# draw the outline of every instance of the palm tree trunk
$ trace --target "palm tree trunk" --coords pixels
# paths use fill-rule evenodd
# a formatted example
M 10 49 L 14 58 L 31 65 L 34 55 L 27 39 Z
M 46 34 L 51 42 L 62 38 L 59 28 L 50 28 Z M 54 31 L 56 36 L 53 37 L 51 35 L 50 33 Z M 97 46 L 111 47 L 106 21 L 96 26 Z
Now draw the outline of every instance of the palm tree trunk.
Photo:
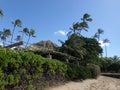
M 5 47 L 5 40 L 3 40 L 3 47 Z
M 100 35 L 98 35 L 98 43 L 100 40 Z
M 107 47 L 105 43 L 105 53 L 107 59 Z
M 29 44 L 30 37 L 30 35 L 26 44 L 25 48 L 27 48 L 28 42 Z
M 15 29 L 15 25 L 12 32 L 11 41 L 10 43 L 12 44 L 14 42 L 12 42 Z
M 23 31 L 22 36 L 22 40 L 23 42 L 24 33 Z

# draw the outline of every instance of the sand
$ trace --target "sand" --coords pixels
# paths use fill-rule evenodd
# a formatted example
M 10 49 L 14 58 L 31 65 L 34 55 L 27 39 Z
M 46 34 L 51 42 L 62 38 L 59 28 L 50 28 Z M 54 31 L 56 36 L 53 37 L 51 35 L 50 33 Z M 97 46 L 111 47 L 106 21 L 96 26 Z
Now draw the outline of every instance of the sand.
M 113 78 L 109 77 L 101 76 L 99 77 L 97 78 L 99 79 L 88 79 L 81 82 L 70 82 L 63 85 L 58 86 L 56 87 L 52 87 L 45 90 L 120 90 L 120 79 Z

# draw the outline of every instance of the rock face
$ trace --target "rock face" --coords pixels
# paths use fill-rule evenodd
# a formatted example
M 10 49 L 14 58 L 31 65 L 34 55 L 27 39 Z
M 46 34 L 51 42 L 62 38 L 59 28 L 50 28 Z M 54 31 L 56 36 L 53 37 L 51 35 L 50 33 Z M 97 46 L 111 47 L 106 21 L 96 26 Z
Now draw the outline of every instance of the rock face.
M 33 44 L 28 47 L 29 50 L 56 50 L 58 47 L 58 45 L 49 40 L 45 41 L 41 41 Z

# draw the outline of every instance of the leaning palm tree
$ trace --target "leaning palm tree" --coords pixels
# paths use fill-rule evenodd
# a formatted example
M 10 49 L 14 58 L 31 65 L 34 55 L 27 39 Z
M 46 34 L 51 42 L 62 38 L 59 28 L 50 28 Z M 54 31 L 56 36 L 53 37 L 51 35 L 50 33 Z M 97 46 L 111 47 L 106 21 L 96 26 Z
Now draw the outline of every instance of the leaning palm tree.
M 89 25 L 88 27 L 88 22 L 91 22 L 92 20 L 93 19 L 89 17 L 91 16 L 87 13 L 85 13 L 81 19 L 82 21 L 83 22 L 79 23 L 79 28 L 80 32 L 83 30 L 88 31 Z
M 3 12 L 1 8 L 0 11 L 0 16 L 3 16 Z
M 105 32 L 101 29 L 98 29 L 97 33 L 94 33 L 96 34 L 92 37 L 95 38 L 98 40 L 99 43 L 100 39 L 100 35 L 104 33 Z
M 29 42 L 31 37 L 35 37 L 34 34 L 35 34 L 35 30 L 34 29 L 30 29 L 27 35 L 28 35 L 28 42 L 27 40 L 25 48 L 27 48 L 27 46 Z
M 80 34 L 77 32 L 79 29 L 79 23 L 77 22 L 78 23 L 73 23 L 72 28 L 70 28 L 71 31 L 67 33 L 67 36 L 70 37 L 72 33 L 73 34 Z
M 100 29 L 98 29 L 98 41 L 100 41 L 100 35 L 104 33 L 104 30 Z
M 87 21 L 91 22 L 92 20 L 93 19 L 89 17 L 91 16 L 87 13 L 86 13 L 82 16 L 84 17 L 80 19 L 84 22 L 89 22 Z
M 105 45 L 105 49 L 106 59 L 107 57 L 107 45 L 106 44 L 111 42 L 107 39 L 104 39 L 103 42 Z
M 94 39 L 98 39 L 98 33 L 99 32 L 95 33 L 93 37 Z
M 81 31 L 83 30 L 88 31 L 87 29 L 89 28 L 88 23 L 89 22 L 93 21 L 92 20 L 92 18 L 90 18 L 90 15 L 86 13 L 85 13 L 82 18 L 81 17 L 82 22 L 78 22 L 74 23 L 73 24 L 72 28 L 69 29 L 72 31 L 68 32 L 67 36 L 69 37 L 73 34 L 81 35 Z M 72 33 L 72 34 L 71 35 L 71 33 Z
M 18 42 L 22 41 L 22 39 L 20 35 L 17 35 L 17 38 L 15 40 Z
M 29 29 L 27 28 L 25 28 L 21 31 L 19 32 L 22 32 L 22 37 L 21 37 L 23 41 L 24 35 L 25 34 L 26 36 L 29 32 Z
M 1 39 L 3 42 L 3 48 L 5 45 L 6 38 L 10 36 L 11 34 L 11 33 L 10 29 L 4 29 L 2 33 L 1 31 Z
M 14 27 L 12 32 L 11 41 L 11 45 L 12 43 L 14 32 L 16 27 L 22 27 L 22 23 L 20 19 L 16 19 L 18 20 L 14 20 L 16 21 L 11 23 L 15 26 Z

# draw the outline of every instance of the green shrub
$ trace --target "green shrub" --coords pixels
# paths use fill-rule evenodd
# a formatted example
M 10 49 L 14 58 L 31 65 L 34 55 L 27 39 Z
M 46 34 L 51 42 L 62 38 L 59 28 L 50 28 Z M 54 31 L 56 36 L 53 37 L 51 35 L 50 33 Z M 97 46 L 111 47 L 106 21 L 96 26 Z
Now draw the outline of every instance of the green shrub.
M 66 64 L 56 60 L 52 60 L 47 58 L 44 58 L 38 55 L 33 54 L 32 52 L 18 51 L 8 49 L 4 49 L 0 48 L 0 80 L 0 89 L 9 88 L 7 89 L 12 89 L 16 87 L 16 86 L 19 87 L 25 88 L 25 89 L 34 87 L 35 83 L 38 84 L 42 82 L 43 82 L 44 85 L 44 82 L 51 83 L 51 79 L 53 83 L 54 81 L 54 80 L 66 78 L 65 77 L 67 69 L 67 65 Z M 47 69 L 49 70 L 46 70 Z
M 93 77 L 91 76 L 91 72 L 90 68 L 89 68 L 85 66 L 77 66 L 73 64 L 68 64 L 67 74 L 67 78 L 74 80 L 79 79 L 85 79 Z
M 100 74 L 101 70 L 100 72 L 100 67 L 97 65 L 93 64 L 89 64 L 86 66 L 90 69 L 91 73 L 91 77 L 93 78 L 97 78 Z

